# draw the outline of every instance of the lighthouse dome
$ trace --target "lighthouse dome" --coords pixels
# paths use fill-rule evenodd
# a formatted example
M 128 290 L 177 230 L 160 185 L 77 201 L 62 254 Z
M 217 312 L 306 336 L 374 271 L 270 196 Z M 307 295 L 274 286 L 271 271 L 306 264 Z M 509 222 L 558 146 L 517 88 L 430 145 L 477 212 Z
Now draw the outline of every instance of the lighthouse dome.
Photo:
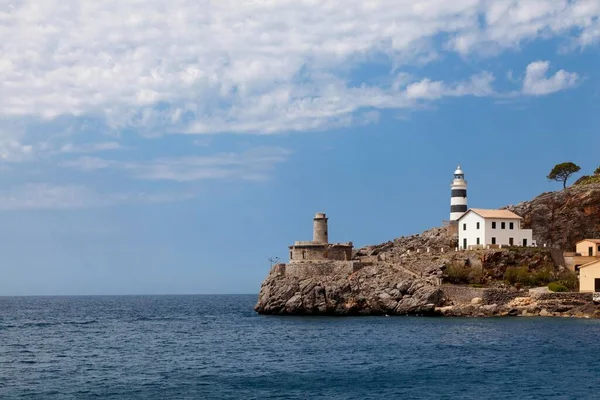
M 456 175 L 464 175 L 464 171 L 462 169 L 460 165 L 459 165 L 454 173 Z

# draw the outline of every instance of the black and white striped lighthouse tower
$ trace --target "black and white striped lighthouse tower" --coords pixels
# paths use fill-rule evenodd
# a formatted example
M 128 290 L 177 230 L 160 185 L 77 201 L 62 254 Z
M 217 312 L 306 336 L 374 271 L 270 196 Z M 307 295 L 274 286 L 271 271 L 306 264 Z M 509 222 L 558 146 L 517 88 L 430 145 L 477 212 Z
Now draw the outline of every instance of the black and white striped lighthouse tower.
M 459 219 L 467 210 L 467 183 L 464 178 L 464 173 L 460 165 L 459 165 L 454 173 L 454 178 L 453 182 L 451 186 L 451 199 L 450 222 L 455 221 Z

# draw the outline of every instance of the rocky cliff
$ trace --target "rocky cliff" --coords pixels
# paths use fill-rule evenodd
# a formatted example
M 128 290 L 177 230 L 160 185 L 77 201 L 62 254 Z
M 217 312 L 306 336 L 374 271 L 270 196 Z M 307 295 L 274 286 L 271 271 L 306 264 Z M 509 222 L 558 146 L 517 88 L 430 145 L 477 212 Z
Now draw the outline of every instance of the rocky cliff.
M 415 279 L 404 270 L 382 265 L 370 265 L 350 274 L 343 274 L 312 276 L 285 275 L 283 265 L 275 265 L 262 285 L 255 311 L 264 314 L 280 314 L 303 315 L 319 314 L 344 315 L 397 315 L 432 314 L 437 306 L 442 305 L 444 301 L 442 293 L 438 286 L 426 279 Z
M 542 194 L 533 200 L 506 207 L 504 207 L 522 216 L 524 227 L 533 229 L 535 239 L 539 245 L 547 244 L 549 246 L 569 251 L 574 251 L 576 242 L 585 238 L 600 238 L 600 183 L 584 185 L 574 185 L 564 190 Z

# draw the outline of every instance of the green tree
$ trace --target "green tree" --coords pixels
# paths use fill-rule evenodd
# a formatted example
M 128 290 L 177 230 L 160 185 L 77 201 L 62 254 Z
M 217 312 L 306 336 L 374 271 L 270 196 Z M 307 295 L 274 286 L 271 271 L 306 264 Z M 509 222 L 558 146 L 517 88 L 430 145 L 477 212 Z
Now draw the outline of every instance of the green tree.
M 555 165 L 550 174 L 546 177 L 550 180 L 559 181 L 563 181 L 563 188 L 566 188 L 566 183 L 569 177 L 575 173 L 580 171 L 580 167 L 572 162 L 566 162 Z
M 595 175 L 600 175 L 600 165 L 594 172 Z

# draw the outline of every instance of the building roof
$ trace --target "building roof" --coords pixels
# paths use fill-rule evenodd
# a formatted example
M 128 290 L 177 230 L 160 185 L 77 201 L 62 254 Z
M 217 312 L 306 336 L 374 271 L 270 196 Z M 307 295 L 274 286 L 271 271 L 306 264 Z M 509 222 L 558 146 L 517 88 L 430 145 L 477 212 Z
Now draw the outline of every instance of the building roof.
M 596 243 L 600 244 L 600 239 L 584 239 L 577 242 L 578 243 L 585 242 L 589 242 Z
M 488 209 L 481 209 L 471 208 L 458 219 L 462 219 L 470 210 L 484 218 L 505 219 L 523 219 L 520 216 L 508 210 Z
M 597 264 L 599 264 L 600 262 L 600 260 L 594 260 L 596 261 L 592 261 L 588 263 L 584 264 L 579 267 L 580 269 L 583 268 Z

